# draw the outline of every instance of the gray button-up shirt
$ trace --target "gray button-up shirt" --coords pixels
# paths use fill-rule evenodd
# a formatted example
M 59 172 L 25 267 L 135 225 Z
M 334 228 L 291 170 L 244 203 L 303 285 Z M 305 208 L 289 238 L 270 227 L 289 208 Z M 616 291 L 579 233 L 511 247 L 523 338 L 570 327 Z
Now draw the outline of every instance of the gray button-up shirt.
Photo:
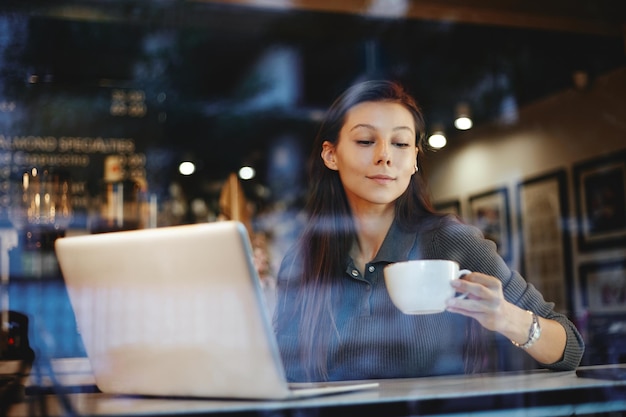
M 538 315 L 559 321 L 566 329 L 568 339 L 565 354 L 562 361 L 546 366 L 551 369 L 573 369 L 579 364 L 584 348 L 582 339 L 572 323 L 565 316 L 554 312 L 552 303 L 546 302 L 538 291 L 518 274 L 510 269 L 497 253 L 494 242 L 485 240 L 478 229 L 461 223 L 450 216 L 437 221 L 435 227 L 425 227 L 420 232 L 404 231 L 394 221 L 375 259 L 365 265 L 364 276 L 359 272 L 352 259 L 346 259 L 345 269 L 338 272 L 334 294 L 337 294 L 334 313 L 337 329 L 329 347 L 328 363 L 329 379 L 334 380 L 413 377 L 462 373 L 466 372 L 464 356 L 470 320 L 462 315 L 446 312 L 424 315 L 404 315 L 393 305 L 386 290 L 383 273 L 384 266 L 390 263 L 412 259 L 449 259 L 458 262 L 461 268 L 496 276 L 502 281 L 505 298 L 523 308 L 535 311 Z M 298 350 L 299 318 L 295 292 L 300 290 L 298 256 L 290 251 L 283 261 L 278 278 L 278 297 L 274 322 L 279 344 L 289 379 L 296 381 L 306 380 Z M 483 353 L 495 356 L 495 335 L 483 329 Z M 501 360 L 491 357 L 493 363 Z

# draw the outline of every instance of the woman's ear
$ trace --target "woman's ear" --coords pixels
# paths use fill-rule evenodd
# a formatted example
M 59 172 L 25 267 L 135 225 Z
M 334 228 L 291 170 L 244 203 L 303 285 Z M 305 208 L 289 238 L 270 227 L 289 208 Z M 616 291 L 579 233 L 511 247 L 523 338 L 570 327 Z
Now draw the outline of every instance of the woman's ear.
M 322 147 L 321 156 L 323 160 L 326 167 L 332 170 L 338 170 L 335 160 L 335 147 L 332 143 L 328 141 L 323 141 Z

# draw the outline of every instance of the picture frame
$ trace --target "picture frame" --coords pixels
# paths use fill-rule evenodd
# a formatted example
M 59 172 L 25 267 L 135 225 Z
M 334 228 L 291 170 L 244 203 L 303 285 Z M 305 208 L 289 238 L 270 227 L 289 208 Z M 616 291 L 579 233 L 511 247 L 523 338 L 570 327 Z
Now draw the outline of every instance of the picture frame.
M 506 186 L 470 196 L 469 198 L 470 218 L 470 222 L 482 231 L 486 239 L 492 240 L 496 245 L 498 252 L 507 263 L 511 262 L 512 258 L 509 201 L 509 192 Z
M 577 163 L 573 167 L 578 226 L 578 247 L 580 251 L 586 251 L 626 246 L 626 149 L 608 155 Z
M 572 260 L 571 239 L 568 224 L 569 215 L 567 185 L 567 173 L 564 168 L 527 178 L 517 184 L 517 209 L 518 239 L 520 251 L 520 273 L 541 292 L 545 299 L 555 303 L 555 310 L 568 315 L 573 311 L 574 286 L 572 279 Z
M 453 200 L 448 200 L 440 202 L 434 203 L 434 207 L 437 212 L 453 214 L 461 218 L 461 204 L 460 200 L 455 199 Z
M 596 261 L 581 264 L 579 267 L 579 276 L 582 299 L 581 300 L 581 306 L 591 315 L 605 314 L 626 313 L 626 259 L 612 259 L 614 260 Z

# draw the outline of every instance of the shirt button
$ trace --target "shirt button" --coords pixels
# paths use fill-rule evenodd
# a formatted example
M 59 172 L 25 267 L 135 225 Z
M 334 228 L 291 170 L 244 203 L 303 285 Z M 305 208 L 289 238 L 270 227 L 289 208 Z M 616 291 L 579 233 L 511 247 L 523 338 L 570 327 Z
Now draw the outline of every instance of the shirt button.
M 354 269 L 353 269 L 351 273 L 353 275 L 351 276 L 357 277 L 359 274 L 358 270 Z
M 369 266 L 368 270 L 370 271 L 368 272 L 373 272 L 375 271 L 375 267 L 373 266 Z

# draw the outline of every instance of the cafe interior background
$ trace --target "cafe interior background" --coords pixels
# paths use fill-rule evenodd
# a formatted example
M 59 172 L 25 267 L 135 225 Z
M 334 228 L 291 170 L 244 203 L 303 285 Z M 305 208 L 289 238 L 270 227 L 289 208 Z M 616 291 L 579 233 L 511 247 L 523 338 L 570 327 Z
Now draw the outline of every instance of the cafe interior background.
M 281 257 L 298 234 L 307 184 L 306 161 L 319 121 L 334 98 L 350 84 L 364 79 L 391 78 L 401 81 L 419 102 L 426 116 L 428 135 L 445 134 L 445 146 L 432 141 L 421 158 L 436 208 L 454 213 L 483 230 L 512 268 L 518 269 L 580 327 L 587 344 L 584 364 L 626 361 L 626 4 L 620 0 L 471 1 L 401 0 L 318 0 L 22 1 L 4 0 L 0 9 L 0 266 L 2 270 L 2 306 L 30 316 L 29 339 L 39 355 L 51 358 L 86 356 L 53 251 L 53 240 L 61 236 L 234 219 L 244 221 L 251 234 L 268 299 Z M 456 116 L 469 116 L 472 127 L 456 128 Z

